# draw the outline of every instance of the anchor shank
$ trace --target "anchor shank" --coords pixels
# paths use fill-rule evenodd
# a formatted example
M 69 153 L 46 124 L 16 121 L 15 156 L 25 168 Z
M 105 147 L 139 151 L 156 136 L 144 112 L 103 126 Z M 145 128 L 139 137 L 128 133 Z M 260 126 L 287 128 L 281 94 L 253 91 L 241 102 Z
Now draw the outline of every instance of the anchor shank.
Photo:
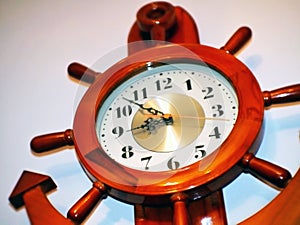
M 49 224 L 49 220 L 56 224 L 65 225 L 75 225 L 59 213 L 51 204 L 43 192 L 40 186 L 36 186 L 36 187 L 27 192 L 23 194 L 23 199 L 26 209 L 28 216 L 32 225 L 42 225 Z

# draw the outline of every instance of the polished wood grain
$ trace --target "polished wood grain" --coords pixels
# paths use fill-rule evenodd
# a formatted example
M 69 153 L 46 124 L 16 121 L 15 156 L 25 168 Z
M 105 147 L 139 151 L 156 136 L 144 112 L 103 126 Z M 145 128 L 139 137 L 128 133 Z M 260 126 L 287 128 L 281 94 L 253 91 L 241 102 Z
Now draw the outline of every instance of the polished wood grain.
M 95 207 L 101 200 L 107 197 L 106 189 L 105 185 L 99 182 L 94 182 L 92 188 L 74 204 L 69 210 L 67 216 L 68 219 L 77 224 L 81 224 L 90 214 Z
M 197 200 L 188 202 L 184 199 L 175 195 L 172 197 L 179 201 L 178 202 L 183 212 L 175 212 L 174 206 L 159 206 L 155 207 L 147 206 L 136 204 L 134 208 L 135 216 L 135 225 L 173 225 L 178 222 L 187 225 L 212 224 L 223 225 L 227 224 L 226 214 L 224 205 L 224 201 L 222 191 L 220 190 Z
M 259 224 L 270 225 L 280 224 L 289 225 L 300 225 L 300 190 L 299 192 L 300 185 L 300 171 L 299 169 L 287 187 L 273 200 L 266 206 L 255 214 L 239 224 L 240 225 L 255 225 Z
M 52 221 L 53 224 L 58 225 L 74 225 L 74 223 L 69 220 L 59 213 L 50 203 L 43 192 L 42 191 L 40 186 L 37 186 L 32 189 L 24 194 L 23 198 L 25 203 L 27 213 L 29 217 L 30 221 L 32 225 L 36 225 L 49 224 L 49 221 Z
M 56 210 L 51 204 L 47 198 L 45 194 L 46 193 L 56 188 L 56 185 L 50 177 L 45 175 L 35 173 L 28 171 L 24 171 L 9 198 L 10 202 L 15 208 L 19 208 L 24 205 L 26 209 L 30 221 L 32 225 L 36 225 L 49 224 L 50 220 L 52 224 L 69 225 L 75 224 L 67 219 Z
M 294 84 L 296 85 L 292 85 L 284 87 L 271 91 L 264 91 L 263 93 L 265 105 L 267 107 L 272 105 L 279 104 L 290 103 L 300 101 L 300 84 Z
M 202 196 L 218 190 L 238 176 L 243 170 L 237 165 L 244 155 L 248 152 L 251 147 L 254 152 L 259 145 L 263 119 L 264 104 L 261 91 L 257 82 L 250 70 L 246 67 L 233 56 L 223 51 L 209 47 L 200 45 L 187 45 L 177 46 L 169 45 L 167 46 L 160 46 L 133 54 L 110 68 L 90 86 L 78 107 L 74 121 L 74 128 L 75 148 L 78 156 L 82 164 L 89 173 L 92 180 L 99 180 L 111 187 L 115 191 L 111 192 L 116 198 L 120 198 L 127 202 L 137 203 L 134 196 L 146 195 L 145 201 L 151 204 L 159 204 L 163 203 L 153 199 L 164 200 L 160 195 L 170 195 L 178 191 L 187 190 L 188 197 L 193 199 L 201 193 Z M 98 109 L 108 94 L 113 89 L 124 80 L 146 67 L 149 66 L 149 62 L 158 62 L 173 63 L 180 62 L 203 63 L 203 61 L 209 65 L 213 65 L 215 69 L 221 72 L 232 84 L 236 88 L 238 95 L 240 108 L 238 117 L 234 128 L 231 134 L 219 149 L 213 154 L 205 158 L 198 163 L 193 164 L 188 167 L 174 171 L 168 171 L 157 173 L 134 170 L 121 165 L 117 167 L 114 166 L 115 161 L 111 160 L 92 162 L 87 156 L 96 149 L 106 155 L 99 143 L 95 128 L 95 118 L 97 117 Z M 124 173 L 124 171 L 134 177 L 139 179 L 128 181 L 117 178 L 111 174 L 110 168 L 116 168 L 115 174 Z M 121 192 L 131 193 L 131 195 L 125 195 Z M 252 95 L 248 94 L 251 89 Z M 190 187 L 195 187 L 196 190 Z
M 194 20 L 191 16 L 186 10 L 179 6 L 174 6 L 168 3 L 164 2 L 153 2 L 155 3 L 150 3 L 141 8 L 137 13 L 135 22 L 130 30 L 128 37 L 128 51 L 129 55 L 134 53 L 163 43 L 157 42 L 150 42 L 153 40 L 179 44 L 186 43 L 200 44 L 199 37 L 197 27 Z
M 250 39 L 252 35 L 252 32 L 250 28 L 246 27 L 240 27 L 230 38 L 223 47 L 220 48 L 220 49 L 225 51 L 230 54 L 234 55 L 235 54 L 245 46 L 245 45 Z
M 173 194 L 170 199 L 173 204 L 173 224 L 176 225 L 189 225 L 190 223 L 190 218 L 189 213 L 187 207 L 187 203 L 188 197 L 186 194 L 179 192 L 174 194 Z
M 101 75 L 101 73 L 93 71 L 93 70 L 79 63 L 75 62 L 72 62 L 68 67 L 68 74 L 72 77 L 79 81 L 82 81 L 88 83 L 93 83 L 97 76 L 100 75 Z
M 141 32 L 149 33 L 150 37 L 149 36 L 150 40 L 155 40 L 166 41 L 167 37 L 171 36 L 172 30 L 176 29 L 177 24 L 176 20 L 175 7 L 169 3 L 165 2 L 154 2 L 149 4 L 148 4 L 143 7 L 138 11 L 137 16 L 137 24 Z
M 72 146 L 74 145 L 74 141 L 73 132 L 71 129 L 67 129 L 66 131 L 60 132 L 51 133 L 37 136 L 32 139 L 30 145 L 32 150 L 37 153 L 41 153 L 53 150 L 57 148 L 68 146 Z
M 300 85 L 294 85 L 272 91 L 262 91 L 250 70 L 233 56 L 246 44 L 251 37 L 251 30 L 247 27 L 239 28 L 221 49 L 200 45 L 198 32 L 194 20 L 183 8 L 163 2 L 156 2 L 145 5 L 138 11 L 136 20 L 129 33 L 128 43 L 141 42 L 128 46 L 129 57 L 114 65 L 106 71 L 100 74 L 78 63 L 69 64 L 68 71 L 69 75 L 78 80 L 92 84 L 80 103 L 74 119 L 74 129 L 35 137 L 31 142 L 31 147 L 34 152 L 41 153 L 61 147 L 74 145 L 80 162 L 93 182 L 93 186 L 68 212 L 68 219 L 61 215 L 51 204 L 45 196 L 45 192 L 57 187 L 50 178 L 26 172 L 10 196 L 10 201 L 15 208 L 25 205 L 27 211 L 32 224 L 41 225 L 52 223 L 65 225 L 78 224 L 82 223 L 97 204 L 108 195 L 134 205 L 136 225 L 185 225 L 208 224 L 223 225 L 227 224 L 222 188 L 232 181 L 242 172 L 248 172 L 261 179 L 279 188 L 285 188 L 278 197 L 264 209 L 252 217 L 242 223 L 242 225 L 271 224 L 277 224 L 298 225 L 300 220 L 299 191 L 300 184 L 299 173 L 292 179 L 290 174 L 287 170 L 254 156 L 259 146 L 263 133 L 263 120 L 264 108 L 274 104 L 279 104 L 299 101 L 300 91 Z M 228 138 L 217 151 L 199 162 L 179 170 L 154 173 L 134 170 L 118 164 L 107 156 L 100 145 L 95 130 L 95 120 L 97 113 L 103 102 L 111 91 L 129 77 L 137 75 L 139 71 L 157 63 L 177 63 L 182 61 L 192 63 L 204 63 L 222 73 L 233 85 L 238 96 L 239 108 L 238 116 L 234 129 Z M 159 42 L 147 42 L 147 40 L 165 41 L 182 45 L 180 47 Z
M 134 207 L 134 211 L 135 225 L 172 225 L 173 217 L 173 212 L 171 207 L 170 206 L 166 207 L 167 206 L 156 207 L 146 206 L 139 204 L 135 204 Z
M 241 162 L 244 168 L 245 172 L 248 172 L 265 182 L 268 183 L 277 188 L 282 188 L 286 187 L 292 176 L 291 175 L 289 171 L 279 166 L 269 162 L 265 160 L 260 159 L 256 157 L 251 153 L 246 153 Z

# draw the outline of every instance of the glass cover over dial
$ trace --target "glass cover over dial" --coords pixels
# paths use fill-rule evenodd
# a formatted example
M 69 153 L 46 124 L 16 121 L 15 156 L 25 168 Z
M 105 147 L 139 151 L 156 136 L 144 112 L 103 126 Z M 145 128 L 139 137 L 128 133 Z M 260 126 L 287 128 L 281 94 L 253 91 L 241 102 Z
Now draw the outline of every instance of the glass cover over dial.
M 124 166 L 143 171 L 165 171 L 178 169 L 192 164 L 206 157 L 218 149 L 228 136 L 233 128 L 238 114 L 238 100 L 234 89 L 231 84 L 222 74 L 204 64 L 184 63 L 174 63 L 172 64 L 150 64 L 132 76 L 114 89 L 100 106 L 96 120 L 96 133 L 101 146 L 108 156 Z

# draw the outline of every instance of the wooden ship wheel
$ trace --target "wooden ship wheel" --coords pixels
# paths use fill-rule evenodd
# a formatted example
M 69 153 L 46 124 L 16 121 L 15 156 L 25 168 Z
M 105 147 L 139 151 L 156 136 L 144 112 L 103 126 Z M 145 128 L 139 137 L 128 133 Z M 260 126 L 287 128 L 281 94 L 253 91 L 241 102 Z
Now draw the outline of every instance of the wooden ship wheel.
M 94 71 L 78 63 L 69 64 L 68 71 L 70 76 L 90 84 L 76 111 L 73 128 L 65 131 L 38 136 L 32 139 L 30 148 L 37 153 L 43 153 L 64 146 L 74 146 L 80 163 L 86 173 L 93 183 L 91 189 L 71 207 L 66 217 L 60 214 L 51 204 L 44 194 L 57 187 L 50 177 L 25 170 L 9 198 L 12 205 L 17 208 L 25 205 L 31 223 L 36 225 L 49 224 L 82 224 L 100 201 L 109 196 L 134 206 L 135 225 L 166 225 L 227 224 L 222 188 L 231 182 L 242 173 L 249 173 L 282 192 L 270 204 L 253 216 L 240 223 L 244 225 L 265 224 L 291 224 L 295 225 L 300 223 L 300 175 L 298 171 L 294 177 L 285 169 L 255 156 L 262 139 L 264 128 L 264 109 L 273 105 L 300 101 L 300 83 L 271 91 L 262 91 L 252 72 L 234 56 L 247 42 L 251 36 L 251 30 L 247 27 L 240 27 L 222 48 L 218 49 L 200 44 L 198 33 L 194 20 L 183 8 L 164 2 L 155 2 L 146 5 L 138 11 L 136 21 L 129 32 L 128 41 L 128 56 L 102 73 Z

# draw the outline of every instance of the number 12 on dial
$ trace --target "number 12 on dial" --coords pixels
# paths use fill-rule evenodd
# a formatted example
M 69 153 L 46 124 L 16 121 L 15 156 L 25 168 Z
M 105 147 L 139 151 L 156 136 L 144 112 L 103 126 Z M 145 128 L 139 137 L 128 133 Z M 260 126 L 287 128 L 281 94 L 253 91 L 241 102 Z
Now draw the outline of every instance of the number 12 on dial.
M 225 140 L 233 128 L 238 112 L 238 103 L 236 94 L 229 81 L 217 71 L 204 65 L 188 63 L 179 63 L 148 68 L 125 81 L 109 94 L 100 108 L 96 120 L 96 129 L 99 143 L 108 156 L 123 165 L 133 169 L 145 171 L 162 171 L 175 170 L 193 164 L 214 152 Z

